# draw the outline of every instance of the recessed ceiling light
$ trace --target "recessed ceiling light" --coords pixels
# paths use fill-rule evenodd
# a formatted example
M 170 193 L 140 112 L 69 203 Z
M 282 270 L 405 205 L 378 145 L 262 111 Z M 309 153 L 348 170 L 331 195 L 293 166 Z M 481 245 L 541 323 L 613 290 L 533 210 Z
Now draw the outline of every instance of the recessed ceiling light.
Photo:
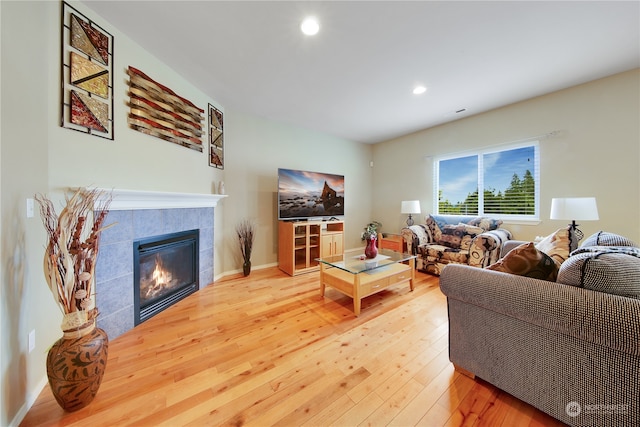
M 427 89 L 425 86 L 419 85 L 420 86 L 416 86 L 413 90 L 413 94 L 417 95 L 425 93 Z
M 318 22 L 316 18 L 314 17 L 307 17 L 302 22 L 300 27 L 302 32 L 307 35 L 314 35 L 318 33 L 320 27 Z

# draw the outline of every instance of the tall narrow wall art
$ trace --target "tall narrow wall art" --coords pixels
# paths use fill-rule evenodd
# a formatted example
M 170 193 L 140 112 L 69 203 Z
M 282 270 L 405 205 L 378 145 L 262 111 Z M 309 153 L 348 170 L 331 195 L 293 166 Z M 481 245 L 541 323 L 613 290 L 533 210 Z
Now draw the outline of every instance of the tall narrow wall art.
M 220 169 L 224 169 L 224 144 L 223 121 L 223 113 L 219 110 L 210 104 L 208 104 L 209 138 L 209 165 Z
M 65 2 L 62 2 L 61 49 L 61 126 L 66 128 L 109 139 L 114 140 L 113 119 L 114 102 L 113 97 L 113 51 L 114 43 L 113 36 Z
M 133 67 L 128 66 L 129 82 L 130 110 L 128 121 L 131 128 L 140 132 L 202 152 L 203 148 L 202 137 L 202 122 L 204 118 L 204 110 L 198 107 L 188 100 L 178 95 L 167 87 L 155 81 L 141 71 Z

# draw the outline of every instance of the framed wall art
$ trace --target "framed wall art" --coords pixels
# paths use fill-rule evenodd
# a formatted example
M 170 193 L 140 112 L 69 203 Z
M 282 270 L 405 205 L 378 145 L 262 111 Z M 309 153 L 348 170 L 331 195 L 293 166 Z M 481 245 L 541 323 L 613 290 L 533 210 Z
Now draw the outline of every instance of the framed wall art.
M 130 110 L 128 121 L 131 128 L 140 132 L 201 152 L 203 151 L 202 133 L 203 133 L 204 110 L 198 107 L 188 100 L 178 95 L 174 91 L 152 79 L 141 71 L 129 65 L 128 69 L 129 81 Z
M 219 110 L 210 104 L 208 104 L 209 139 L 209 165 L 220 169 L 224 169 L 224 145 L 223 122 L 223 113 Z
M 65 2 L 62 2 L 61 45 L 61 126 L 67 128 L 108 139 L 114 140 L 113 117 L 114 104 L 113 97 L 113 56 L 114 40 L 112 35 Z

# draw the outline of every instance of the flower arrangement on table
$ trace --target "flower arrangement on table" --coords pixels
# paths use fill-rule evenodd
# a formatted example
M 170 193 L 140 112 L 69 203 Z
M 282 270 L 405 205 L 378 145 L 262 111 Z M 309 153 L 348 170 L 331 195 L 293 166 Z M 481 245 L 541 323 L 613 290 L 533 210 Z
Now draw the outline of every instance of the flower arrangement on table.
M 361 236 L 362 240 L 370 240 L 373 236 L 373 238 L 377 238 L 378 229 L 381 229 L 382 225 L 383 224 L 377 221 L 371 221 L 364 229 L 364 231 Z

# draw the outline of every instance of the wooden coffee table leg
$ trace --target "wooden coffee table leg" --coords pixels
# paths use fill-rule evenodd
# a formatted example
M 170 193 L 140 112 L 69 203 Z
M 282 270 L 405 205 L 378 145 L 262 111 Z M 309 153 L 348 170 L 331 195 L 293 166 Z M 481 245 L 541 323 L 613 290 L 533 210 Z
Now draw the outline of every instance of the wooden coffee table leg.
M 354 281 L 353 298 L 354 310 L 355 316 L 359 316 L 361 308 L 360 285 L 360 275 L 358 274 L 354 274 Z
M 322 263 L 320 263 L 320 294 L 323 298 L 325 294 L 325 290 L 324 271 L 324 264 Z
M 415 269 L 415 258 L 411 258 L 409 262 L 409 264 L 411 272 L 410 286 L 410 290 L 413 291 L 414 289 Z

